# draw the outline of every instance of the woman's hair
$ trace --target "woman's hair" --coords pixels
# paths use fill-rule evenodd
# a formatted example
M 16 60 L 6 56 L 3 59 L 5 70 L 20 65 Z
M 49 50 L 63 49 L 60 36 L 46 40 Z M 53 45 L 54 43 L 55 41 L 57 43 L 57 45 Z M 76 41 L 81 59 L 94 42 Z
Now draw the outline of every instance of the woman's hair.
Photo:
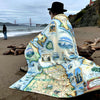
M 52 11 L 54 10 L 51 11 L 50 9 L 49 13 L 51 13 L 51 12 L 55 15 L 60 14 L 64 14 L 64 12 L 58 11 Z

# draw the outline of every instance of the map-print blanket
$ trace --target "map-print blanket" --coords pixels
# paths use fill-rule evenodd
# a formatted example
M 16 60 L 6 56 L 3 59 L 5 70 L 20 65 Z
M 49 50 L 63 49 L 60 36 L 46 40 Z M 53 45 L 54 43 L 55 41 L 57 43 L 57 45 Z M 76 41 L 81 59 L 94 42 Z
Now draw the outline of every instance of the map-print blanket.
M 63 98 L 67 98 L 76 96 L 81 95 L 87 92 L 93 91 L 99 89 L 100 89 L 100 66 L 95 64 L 95 63 L 83 57 L 79 56 L 78 52 L 77 51 L 77 47 L 76 45 L 74 33 L 71 25 L 66 15 L 62 14 L 58 14 L 52 19 L 50 24 L 37 36 L 32 40 L 31 40 L 26 48 L 25 53 L 25 57 L 27 61 L 28 67 L 28 71 L 24 77 L 23 77 L 11 86 L 9 87 L 12 88 L 24 91 L 34 92 L 51 96 L 56 97 Z

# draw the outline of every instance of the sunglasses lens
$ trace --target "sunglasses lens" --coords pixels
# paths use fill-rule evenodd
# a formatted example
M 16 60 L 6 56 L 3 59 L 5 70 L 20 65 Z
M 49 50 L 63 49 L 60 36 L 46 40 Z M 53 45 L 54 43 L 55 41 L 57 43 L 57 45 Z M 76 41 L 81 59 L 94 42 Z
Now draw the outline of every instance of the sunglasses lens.
M 51 11 L 49 11 L 50 16 L 51 15 Z

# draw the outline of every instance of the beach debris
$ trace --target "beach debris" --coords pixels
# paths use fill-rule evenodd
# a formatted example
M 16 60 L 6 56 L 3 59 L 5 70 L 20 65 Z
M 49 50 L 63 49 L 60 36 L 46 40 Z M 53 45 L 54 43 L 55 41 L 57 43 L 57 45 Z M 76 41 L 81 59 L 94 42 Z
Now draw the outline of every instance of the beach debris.
M 94 38 L 94 42 L 89 40 L 84 41 L 83 45 L 79 46 L 77 46 L 78 51 L 80 56 L 82 56 L 90 60 L 93 60 L 93 58 L 91 57 L 96 50 L 100 50 L 100 46 L 98 46 L 96 45 L 100 42 L 100 38 L 96 38 L 95 40 Z M 19 55 L 24 54 L 25 48 L 26 50 L 26 45 L 22 44 L 18 45 L 20 46 L 12 45 L 7 46 L 7 48 L 11 48 L 11 49 L 3 53 L 3 55 Z
M 25 72 L 29 71 L 28 70 L 28 65 L 26 63 L 26 66 L 22 66 L 20 67 L 20 71 Z
M 81 46 L 77 46 L 79 54 L 79 55 L 84 57 L 90 60 L 93 60 L 93 58 L 91 57 L 96 50 L 100 50 L 100 46 L 98 46 L 96 45 L 100 42 L 100 38 L 96 38 L 96 40 L 95 38 L 93 43 L 93 41 L 89 41 L 88 39 L 88 41 L 84 41 L 83 45 Z
M 9 49 L 9 50 L 3 53 L 3 55 L 19 55 L 24 54 L 24 52 L 26 48 L 27 47 L 23 44 L 18 45 L 20 46 L 10 45 L 6 47 L 11 49 Z

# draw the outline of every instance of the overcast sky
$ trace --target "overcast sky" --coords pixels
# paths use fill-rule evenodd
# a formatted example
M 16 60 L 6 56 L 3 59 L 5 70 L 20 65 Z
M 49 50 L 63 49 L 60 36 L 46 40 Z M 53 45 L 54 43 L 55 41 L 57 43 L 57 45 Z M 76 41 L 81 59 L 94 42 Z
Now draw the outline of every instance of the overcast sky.
M 49 16 L 47 8 L 50 8 L 52 4 L 52 2 L 56 1 L 60 1 L 60 2 L 64 3 L 64 8 L 68 10 L 67 11 L 65 14 L 68 16 L 70 14 L 74 14 L 78 12 L 85 7 L 87 6 L 85 5 L 88 5 L 90 0 L 0 0 L 0 22 L 10 22 L 14 23 L 14 20 L 16 20 L 16 23 L 29 23 L 29 18 L 33 19 L 32 20 L 32 23 L 49 23 L 50 19 L 50 16 Z

